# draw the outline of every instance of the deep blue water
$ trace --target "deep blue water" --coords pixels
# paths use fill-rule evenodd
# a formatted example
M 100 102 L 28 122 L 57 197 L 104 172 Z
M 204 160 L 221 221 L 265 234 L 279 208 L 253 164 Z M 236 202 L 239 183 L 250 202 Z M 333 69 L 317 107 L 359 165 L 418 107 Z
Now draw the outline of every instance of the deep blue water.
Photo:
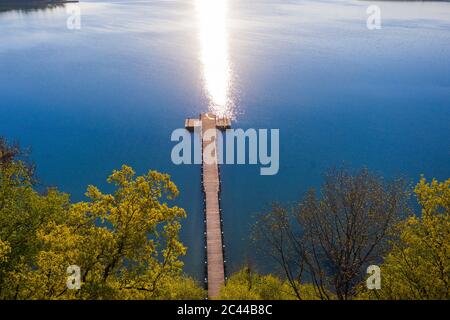
M 443 180 L 450 176 L 450 2 L 371 2 L 346 0 L 324 1 L 228 0 L 226 18 L 228 59 L 231 76 L 230 98 L 235 102 L 235 128 L 280 128 L 280 172 L 274 176 L 259 176 L 259 166 L 222 166 L 222 197 L 226 251 L 230 270 L 237 268 L 252 252 L 247 239 L 252 216 L 273 201 L 296 201 L 308 188 L 320 186 L 323 172 L 331 166 L 346 164 L 356 168 L 366 166 L 388 178 L 403 176 L 415 183 L 421 174 Z M 183 127 L 184 119 L 208 110 L 208 99 L 205 93 L 196 1 L 117 1 L 88 1 L 81 3 L 81 30 L 66 29 L 66 8 L 31 12 L 17 11 L 0 12 L 0 134 L 32 149 L 32 158 L 37 165 L 39 178 L 45 185 L 54 185 L 71 194 L 74 201 L 82 200 L 87 184 L 95 184 L 108 191 L 105 180 L 111 171 L 125 163 L 142 173 L 151 168 L 170 173 L 182 193 L 176 203 L 188 210 L 188 217 L 183 226 L 182 237 L 189 250 L 186 259 L 186 271 L 199 276 L 203 269 L 203 221 L 199 166 L 174 166 L 170 160 L 172 130 Z M 381 7 L 382 30 L 368 30 L 366 26 L 366 8 L 371 3 Z

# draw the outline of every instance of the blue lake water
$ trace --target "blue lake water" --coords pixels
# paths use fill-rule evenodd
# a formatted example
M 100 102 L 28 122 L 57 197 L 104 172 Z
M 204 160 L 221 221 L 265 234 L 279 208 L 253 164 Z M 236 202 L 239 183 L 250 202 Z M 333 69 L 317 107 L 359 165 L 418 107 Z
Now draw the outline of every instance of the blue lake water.
M 227 107 L 234 115 L 233 128 L 280 128 L 280 172 L 274 176 L 259 176 L 259 166 L 222 166 L 222 199 L 226 250 L 228 266 L 232 271 L 253 255 L 247 236 L 254 215 L 273 201 L 297 201 L 308 188 L 320 186 L 323 172 L 331 166 L 343 164 L 358 168 L 364 165 L 388 178 L 403 176 L 414 182 L 421 175 L 443 179 L 450 177 L 450 2 L 374 2 L 343 0 L 332 1 L 218 0 L 220 11 L 209 7 L 202 13 L 203 0 L 183 1 L 84 1 L 80 4 L 81 30 L 69 30 L 66 25 L 69 14 L 64 7 L 37 11 L 0 11 L 0 134 L 31 148 L 41 181 L 70 193 L 74 201 L 82 200 L 87 184 L 95 184 L 109 192 L 105 179 L 113 169 L 129 163 L 140 174 L 151 168 L 170 173 L 181 193 L 177 203 L 186 209 L 188 216 L 183 226 L 182 237 L 189 250 L 186 259 L 186 272 L 198 276 L 203 272 L 203 211 L 199 166 L 176 166 L 171 163 L 171 131 L 184 126 L 185 117 L 194 117 L 210 108 L 212 100 L 227 100 Z M 368 30 L 366 8 L 374 3 L 381 9 L 381 30 Z M 216 24 L 212 29 L 204 28 L 208 22 Z M 217 60 L 207 58 L 215 55 L 221 56 Z

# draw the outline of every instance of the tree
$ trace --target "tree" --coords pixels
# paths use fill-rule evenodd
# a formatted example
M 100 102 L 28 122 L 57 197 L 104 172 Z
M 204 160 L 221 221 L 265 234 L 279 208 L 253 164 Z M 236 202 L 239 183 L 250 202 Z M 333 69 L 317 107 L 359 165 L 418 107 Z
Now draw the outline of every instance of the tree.
M 38 231 L 38 238 L 43 244 L 43 248 L 38 254 L 36 260 L 36 270 L 32 269 L 25 275 L 28 285 L 24 287 L 19 298 L 70 298 L 93 299 L 157 299 L 163 296 L 167 296 L 165 290 L 170 290 L 170 285 L 176 286 L 182 278 L 182 263 L 178 258 L 186 253 L 186 249 L 178 239 L 180 224 L 179 220 L 185 216 L 184 210 L 175 206 L 171 207 L 165 202 L 159 200 L 172 200 L 179 192 L 168 175 L 152 171 L 143 176 L 135 178 L 135 173 L 129 166 L 123 166 L 121 170 L 114 171 L 107 181 L 117 186 L 114 194 L 103 194 L 97 187 L 89 186 L 86 195 L 91 201 L 77 203 L 71 206 L 67 212 L 63 223 L 51 222 Z M 69 290 L 66 285 L 67 269 L 71 265 L 78 265 L 81 271 L 81 290 Z
M 281 300 L 293 300 L 297 298 L 292 288 L 288 282 L 284 281 L 272 274 L 262 275 L 252 271 L 250 267 L 247 266 L 231 276 L 227 282 L 225 287 L 222 288 L 219 299 L 228 300 Z M 311 285 L 299 285 L 302 295 L 306 299 L 319 299 L 315 294 L 314 289 Z
M 22 150 L 18 144 L 11 145 L 2 137 L 0 137 L 0 169 L 3 170 L 10 166 L 15 166 L 16 168 L 21 167 L 20 172 L 24 172 L 23 174 L 24 178 L 25 176 L 29 179 L 33 178 L 34 174 L 34 165 L 30 163 L 29 159 L 27 157 L 27 153 Z
M 8 254 L 10 253 L 11 249 L 10 245 L 8 243 L 1 240 L 0 241 L 0 264 L 3 263 L 7 262 L 8 258 Z
M 37 230 L 50 221 L 57 221 L 63 217 L 63 213 L 68 207 L 68 196 L 58 192 L 54 189 L 49 189 L 46 194 L 41 195 L 33 189 L 33 167 L 21 158 L 23 154 L 17 146 L 12 147 L 7 144 L 5 140 L 0 138 L 0 298 L 7 299 L 16 299 L 19 290 L 18 281 L 12 280 L 21 278 L 22 272 L 32 265 L 41 247 L 37 237 Z
M 13 146 L 9 145 L 5 139 L 1 137 L 0 138 L 0 165 L 4 166 L 3 165 L 12 163 L 19 154 L 20 153 L 20 149 L 17 145 Z
M 254 229 L 254 238 L 261 251 L 276 261 L 283 271 L 298 299 L 303 299 L 299 285 L 307 280 L 312 281 L 317 294 L 322 299 L 349 299 L 355 296 L 357 285 L 365 278 L 365 267 L 380 260 L 382 253 L 386 250 L 391 229 L 397 224 L 401 215 L 406 209 L 407 194 L 404 183 L 400 180 L 388 183 L 364 169 L 353 175 L 342 169 L 328 172 L 321 190 L 321 195 L 319 199 L 314 190 L 310 190 L 300 203 L 288 209 L 279 205 L 274 205 L 270 211 L 261 215 Z
M 381 290 L 364 291 L 361 297 L 385 299 L 450 299 L 450 178 L 443 182 L 432 180 L 430 184 L 422 176 L 414 191 L 422 208 L 421 216 L 412 215 L 398 225 L 396 231 L 400 236 L 398 240 L 392 243 L 392 249 L 386 257 L 384 262 L 381 266 Z
M 50 187 L 43 195 L 34 190 L 32 172 L 24 162 L 18 159 L 20 152 L 0 142 L 0 299 L 200 299 L 204 297 L 204 292 L 195 281 L 182 273 L 183 264 L 179 259 L 187 250 L 179 240 L 180 220 L 186 216 L 184 209 L 167 204 L 178 195 L 178 190 L 168 175 L 153 171 L 137 178 L 131 167 L 126 166 L 114 171 L 107 181 L 115 186 L 114 194 L 104 194 L 97 187 L 89 186 L 86 195 L 90 200 L 71 204 L 68 196 Z M 81 288 L 73 291 L 67 287 L 68 267 L 75 265 L 80 268 Z

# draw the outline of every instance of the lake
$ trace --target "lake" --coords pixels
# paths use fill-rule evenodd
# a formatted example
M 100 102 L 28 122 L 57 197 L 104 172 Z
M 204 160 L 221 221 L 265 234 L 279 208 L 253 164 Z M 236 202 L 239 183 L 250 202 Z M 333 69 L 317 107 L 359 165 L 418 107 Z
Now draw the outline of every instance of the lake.
M 94 184 L 109 192 L 106 179 L 113 169 L 129 163 L 140 175 L 150 168 L 169 173 L 181 192 L 176 203 L 186 209 L 189 217 L 183 222 L 182 239 L 189 249 L 185 259 L 187 273 L 201 278 L 203 270 L 203 204 L 200 180 L 200 165 L 172 165 L 170 135 L 174 129 L 183 128 L 185 119 L 209 110 L 233 116 L 233 128 L 278 128 L 280 132 L 280 170 L 276 176 L 261 176 L 257 165 L 225 165 L 221 167 L 223 216 L 228 271 L 256 258 L 247 237 L 255 215 L 274 201 L 290 202 L 299 200 L 308 188 L 321 186 L 323 171 L 333 166 L 366 167 L 388 178 L 403 176 L 414 184 L 422 174 L 442 180 L 450 176 L 450 2 L 373 2 L 345 0 L 304 1 L 248 0 L 216 0 L 214 6 L 206 0 L 180 1 L 117 1 L 84 1 L 79 4 L 81 19 L 80 29 L 67 28 L 67 21 L 75 11 L 62 7 L 39 10 L 0 10 L 0 134 L 31 149 L 40 182 L 71 194 L 73 202 L 83 200 L 87 184 Z M 366 23 L 368 5 L 377 5 L 381 14 L 381 29 L 369 30 Z

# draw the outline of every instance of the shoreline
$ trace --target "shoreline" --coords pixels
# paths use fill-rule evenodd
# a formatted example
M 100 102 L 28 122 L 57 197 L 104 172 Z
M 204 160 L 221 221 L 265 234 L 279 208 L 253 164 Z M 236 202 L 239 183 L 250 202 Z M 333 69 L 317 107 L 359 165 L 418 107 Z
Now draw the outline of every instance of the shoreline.
M 16 2 L 8 1 L 6 2 L 0 1 L 0 7 L 3 6 L 26 6 L 45 5 L 63 4 L 70 3 L 78 3 L 81 1 L 77 0 L 71 0 L 51 1 L 52 0 L 44 1 L 39 1 L 33 0 L 35 1 L 30 1 Z

